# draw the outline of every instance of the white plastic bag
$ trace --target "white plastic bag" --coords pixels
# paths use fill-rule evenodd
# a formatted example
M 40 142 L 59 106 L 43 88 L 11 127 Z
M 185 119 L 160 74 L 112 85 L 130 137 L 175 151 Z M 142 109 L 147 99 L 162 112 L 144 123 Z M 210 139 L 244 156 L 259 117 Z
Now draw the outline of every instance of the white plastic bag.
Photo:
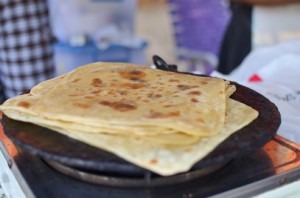
M 282 122 L 278 131 L 279 134 L 295 142 L 300 143 L 300 41 L 291 41 L 265 48 L 252 52 L 244 61 L 231 75 L 225 76 L 215 72 L 212 75 L 235 81 L 251 88 L 257 91 L 265 96 L 277 106 L 281 114 Z

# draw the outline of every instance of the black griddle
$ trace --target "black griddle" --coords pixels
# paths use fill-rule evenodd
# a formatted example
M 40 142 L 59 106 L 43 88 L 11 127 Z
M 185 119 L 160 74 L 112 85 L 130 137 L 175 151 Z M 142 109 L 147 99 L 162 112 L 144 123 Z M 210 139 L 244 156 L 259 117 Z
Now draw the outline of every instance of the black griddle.
M 149 171 L 128 162 L 120 158 L 115 155 L 100 149 L 98 149 L 45 128 L 29 123 L 14 120 L 3 115 L 2 120 L 4 131 L 8 137 L 12 139 L 14 143 L 22 149 L 32 154 L 47 160 L 52 160 L 68 166 L 74 167 L 86 170 L 99 171 L 111 174 L 119 174 L 131 176 L 139 175 L 143 175 Z M 230 97 L 234 99 L 250 106 L 257 110 L 259 114 L 258 118 L 248 125 L 231 136 L 221 144 L 212 152 L 206 157 L 194 165 L 192 170 L 196 170 L 220 164 L 225 164 L 231 160 L 248 154 L 260 148 L 275 136 L 281 121 L 279 112 L 276 106 L 265 97 L 257 92 L 239 84 L 231 82 L 236 85 L 237 91 Z

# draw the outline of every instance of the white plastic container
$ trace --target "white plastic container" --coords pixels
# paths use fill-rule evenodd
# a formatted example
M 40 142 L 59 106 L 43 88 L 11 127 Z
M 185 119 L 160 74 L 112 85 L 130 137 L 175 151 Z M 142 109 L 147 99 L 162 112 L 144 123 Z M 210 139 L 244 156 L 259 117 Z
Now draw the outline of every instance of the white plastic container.
M 58 40 L 60 42 L 68 43 L 72 38 L 82 35 L 86 36 L 92 39 L 96 38 L 100 31 L 114 27 L 118 28 L 118 33 L 124 37 L 129 36 L 129 37 L 134 35 L 134 21 L 136 9 L 136 0 L 62 0 L 48 0 L 51 22 L 52 29 L 55 36 Z

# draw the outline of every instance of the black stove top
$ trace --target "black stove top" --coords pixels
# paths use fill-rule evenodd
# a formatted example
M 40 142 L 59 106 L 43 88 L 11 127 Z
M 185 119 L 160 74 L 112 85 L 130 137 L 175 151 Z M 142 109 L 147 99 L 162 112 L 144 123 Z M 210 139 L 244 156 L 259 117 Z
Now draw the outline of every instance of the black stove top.
M 277 136 L 262 148 L 257 150 L 250 155 L 235 159 L 229 162 L 220 169 L 208 175 L 180 184 L 143 188 L 135 188 L 113 187 L 88 183 L 65 175 L 50 167 L 43 159 L 29 154 L 21 150 L 15 155 L 13 160 L 21 174 L 21 178 L 17 178 L 24 180 L 32 194 L 38 197 L 47 197 L 52 198 L 62 197 L 66 198 L 70 197 L 74 198 L 79 197 L 99 197 L 111 198 L 128 197 L 176 197 L 186 198 L 195 197 L 204 197 L 219 194 L 229 190 L 234 189 L 267 178 L 271 178 L 275 176 L 282 175 L 290 171 L 300 167 L 300 147 L 279 136 Z M 287 178 L 281 183 L 290 182 L 289 178 Z M 269 186 L 275 187 L 282 184 L 274 184 Z

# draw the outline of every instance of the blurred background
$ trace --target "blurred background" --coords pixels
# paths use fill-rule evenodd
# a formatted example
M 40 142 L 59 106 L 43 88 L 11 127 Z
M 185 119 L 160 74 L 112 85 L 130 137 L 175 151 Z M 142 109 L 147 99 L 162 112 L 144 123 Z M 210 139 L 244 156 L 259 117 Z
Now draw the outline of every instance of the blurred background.
M 69 71 L 77 67 L 91 62 L 102 61 L 123 62 L 136 63 L 142 65 L 153 65 L 152 56 L 156 54 L 163 58 L 167 63 L 178 65 L 180 71 L 184 71 L 200 73 L 209 73 L 217 66 L 219 48 L 223 34 L 230 17 L 228 6 L 223 0 L 134 0 L 89 0 L 85 1 L 77 0 L 51 0 L 49 3 L 52 29 L 56 40 L 54 48 L 55 50 L 55 61 L 58 73 L 61 74 Z

